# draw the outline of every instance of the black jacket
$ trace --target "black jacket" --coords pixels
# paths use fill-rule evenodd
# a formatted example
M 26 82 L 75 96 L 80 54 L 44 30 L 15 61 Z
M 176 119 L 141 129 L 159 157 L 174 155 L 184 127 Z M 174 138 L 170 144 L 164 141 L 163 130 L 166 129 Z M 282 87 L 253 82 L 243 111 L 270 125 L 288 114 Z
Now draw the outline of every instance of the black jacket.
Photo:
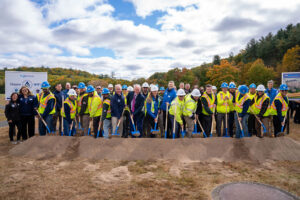
M 8 122 L 10 120 L 15 121 L 19 121 L 20 119 L 20 104 L 18 103 L 12 103 L 10 100 L 9 104 L 6 105 L 5 110 L 5 115 L 7 119 Z
M 136 98 L 135 104 L 135 108 L 134 113 L 132 113 L 134 117 L 143 117 L 144 115 L 143 109 L 144 105 L 144 101 L 145 101 L 144 97 L 139 93 Z M 127 96 L 127 104 L 130 109 L 130 111 L 132 111 L 131 107 L 131 103 L 134 97 L 134 92 L 129 92 Z
M 88 106 L 88 100 L 89 96 L 88 95 L 84 97 L 83 98 L 81 104 L 81 109 L 79 114 L 82 115 L 84 115 L 84 113 L 86 110 Z

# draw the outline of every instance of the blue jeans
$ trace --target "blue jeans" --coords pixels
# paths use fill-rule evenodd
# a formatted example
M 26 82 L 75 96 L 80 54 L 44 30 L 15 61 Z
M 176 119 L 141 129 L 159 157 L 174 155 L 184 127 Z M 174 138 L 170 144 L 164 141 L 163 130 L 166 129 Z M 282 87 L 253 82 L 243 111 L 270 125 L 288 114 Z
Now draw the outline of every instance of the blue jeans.
M 137 117 L 133 116 L 134 123 L 136 128 L 137 129 L 135 130 L 140 132 L 140 136 L 137 137 L 141 138 L 143 135 L 143 122 L 144 116 L 142 117 Z M 131 130 L 132 133 L 134 131 L 132 122 L 130 122 Z M 134 138 L 136 137 L 132 135 L 133 139 Z
M 70 134 L 70 128 L 71 124 L 69 124 L 69 123 L 64 117 L 63 120 L 63 125 L 64 131 L 63 131 L 65 136 L 73 136 L 75 133 L 75 128 L 76 124 L 74 120 L 72 120 L 73 124 L 71 135 Z
M 44 120 L 52 133 L 54 130 L 52 125 L 53 117 L 52 115 L 49 115 L 45 117 Z M 47 133 L 48 131 L 45 126 L 41 120 L 39 120 L 39 133 L 41 136 L 46 135 L 46 131 Z
M 245 114 L 243 118 L 242 116 L 242 120 L 241 122 L 244 133 L 244 136 L 248 136 L 248 122 L 249 114 Z M 238 121 L 237 115 L 235 113 L 235 117 L 236 131 L 236 138 L 240 138 L 241 136 L 241 130 L 240 125 Z
M 104 132 L 103 136 L 104 138 L 108 138 L 109 136 L 109 129 L 112 130 L 112 126 L 111 119 L 105 119 L 103 122 L 103 126 Z

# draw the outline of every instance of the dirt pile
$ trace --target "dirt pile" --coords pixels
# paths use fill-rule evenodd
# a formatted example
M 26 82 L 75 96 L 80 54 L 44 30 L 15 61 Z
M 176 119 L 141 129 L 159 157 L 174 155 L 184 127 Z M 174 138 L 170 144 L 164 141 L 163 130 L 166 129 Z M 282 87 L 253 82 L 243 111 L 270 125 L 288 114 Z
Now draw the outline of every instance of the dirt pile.
M 78 138 L 55 136 L 46 136 L 44 137 L 34 137 L 19 145 L 10 150 L 10 155 L 15 156 L 23 156 L 40 159 L 44 159 L 63 156 L 69 159 L 73 159 L 77 157 L 98 160 L 106 159 L 111 160 L 134 160 L 171 159 L 178 160 L 182 162 L 197 161 L 224 161 L 228 162 L 235 161 L 257 161 L 261 162 L 267 160 L 277 160 L 300 161 L 300 143 L 288 137 L 272 138 L 265 138 L 261 139 L 256 137 L 239 139 L 225 138 L 209 138 L 205 139 L 201 138 L 172 140 L 143 138 L 144 139 L 128 139 L 114 138 L 109 140 L 103 139 L 96 139 L 87 136 Z

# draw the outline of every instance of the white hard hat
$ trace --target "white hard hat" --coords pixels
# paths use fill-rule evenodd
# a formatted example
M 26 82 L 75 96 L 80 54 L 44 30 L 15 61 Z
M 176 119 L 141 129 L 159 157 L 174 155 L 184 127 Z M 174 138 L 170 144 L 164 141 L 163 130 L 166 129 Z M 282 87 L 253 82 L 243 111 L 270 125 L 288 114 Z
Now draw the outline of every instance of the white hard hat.
M 71 95 L 76 96 L 77 96 L 77 94 L 75 90 L 73 89 L 69 89 L 68 94 L 69 96 L 73 96 Z
M 112 88 L 114 86 L 112 84 L 108 84 L 108 88 Z
M 130 91 L 128 92 L 133 91 L 133 87 L 131 86 L 130 85 L 127 89 L 127 91 Z
M 151 88 L 151 92 L 156 91 L 158 91 L 158 87 L 156 85 L 152 85 Z
M 264 92 L 265 90 L 265 89 L 264 85 L 261 84 L 257 86 L 256 91 L 260 91 Z
M 148 88 L 149 86 L 150 85 L 146 82 L 145 81 L 142 85 L 143 88 Z
M 186 94 L 184 90 L 183 89 L 179 89 L 177 92 L 177 96 L 185 96 Z
M 199 90 L 200 89 L 194 89 L 191 94 L 192 96 L 199 97 L 201 96 L 201 94 Z
M 212 86 L 213 91 L 214 90 L 217 90 L 217 87 L 216 86 Z

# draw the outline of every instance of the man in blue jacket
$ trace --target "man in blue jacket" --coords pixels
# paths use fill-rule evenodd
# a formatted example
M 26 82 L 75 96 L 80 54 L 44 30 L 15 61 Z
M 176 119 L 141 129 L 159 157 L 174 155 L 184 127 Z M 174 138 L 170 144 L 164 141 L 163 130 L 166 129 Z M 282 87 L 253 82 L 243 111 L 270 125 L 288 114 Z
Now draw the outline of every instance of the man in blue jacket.
M 174 88 L 174 81 L 170 81 L 168 84 L 168 88 L 165 91 L 163 97 L 162 103 L 160 104 L 159 113 L 162 112 L 163 112 L 163 121 L 164 129 L 166 129 L 166 113 L 167 104 L 170 105 L 173 100 L 177 97 L 176 92 Z M 171 135 L 172 129 L 171 124 L 171 122 L 168 116 L 167 131 L 167 135 Z M 164 137 L 164 135 L 161 135 L 161 137 Z
M 134 87 L 134 91 L 129 93 L 127 96 L 127 104 L 129 108 L 131 113 L 131 117 L 133 118 L 134 122 L 134 123 L 137 127 L 137 129 L 140 133 L 140 136 L 138 137 L 142 137 L 143 133 L 143 125 L 144 113 L 142 110 L 144 106 L 144 102 L 145 100 L 141 93 L 141 86 L 137 84 Z M 131 131 L 133 131 L 132 122 L 131 124 Z
M 123 121 L 122 117 L 123 111 L 125 107 L 125 102 L 124 97 L 122 94 L 122 87 L 120 84 L 116 84 L 118 85 L 115 85 L 115 93 L 111 98 L 111 105 L 112 127 L 112 134 L 115 134 L 116 128 L 118 124 L 119 120 L 120 120 L 118 131 L 119 134 L 123 132 Z
M 268 87 L 265 91 L 265 93 L 269 96 L 270 100 L 270 105 L 271 105 L 273 101 L 278 93 L 278 92 L 277 90 L 273 88 L 273 80 L 269 80 L 271 81 L 268 81 L 267 85 Z

